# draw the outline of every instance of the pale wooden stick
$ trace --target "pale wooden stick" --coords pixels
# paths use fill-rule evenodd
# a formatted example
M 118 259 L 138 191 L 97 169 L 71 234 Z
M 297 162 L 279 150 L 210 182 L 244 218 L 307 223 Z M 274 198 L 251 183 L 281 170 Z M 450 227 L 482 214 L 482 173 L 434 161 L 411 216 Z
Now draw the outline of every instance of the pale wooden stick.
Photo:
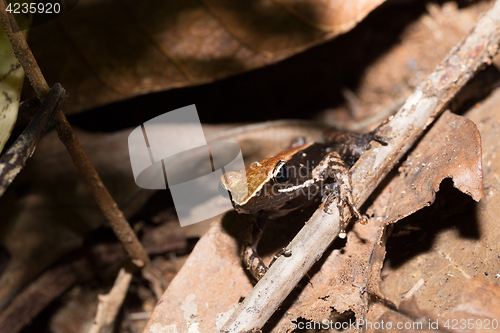
M 88 333 L 101 333 L 112 332 L 115 321 L 129 288 L 130 283 L 132 279 L 132 274 L 123 268 L 121 268 L 112 288 L 108 294 L 102 294 L 98 295 L 99 303 L 93 324 L 88 331 Z

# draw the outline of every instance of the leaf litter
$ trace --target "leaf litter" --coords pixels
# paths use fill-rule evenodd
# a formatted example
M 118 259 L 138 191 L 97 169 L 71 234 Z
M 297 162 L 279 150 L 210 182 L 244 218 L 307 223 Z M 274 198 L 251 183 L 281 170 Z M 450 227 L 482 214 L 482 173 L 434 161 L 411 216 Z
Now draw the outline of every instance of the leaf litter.
M 252 284 L 248 277 L 242 269 L 237 254 L 239 250 L 238 237 L 238 231 L 226 226 L 231 225 L 239 226 L 240 230 L 244 229 L 243 222 L 239 222 L 243 217 L 234 214 L 230 214 L 225 218 L 230 220 L 221 226 L 216 232 L 212 231 L 212 238 L 216 239 L 217 248 L 210 247 L 203 238 L 197 246 L 193 256 L 186 261 L 186 265 L 184 269 L 198 269 L 197 275 L 193 272 L 194 279 L 215 275 L 213 279 L 209 279 L 201 284 L 206 287 L 204 297 L 215 297 L 209 293 L 213 292 L 209 287 L 212 280 L 219 291 L 218 295 L 226 298 L 227 302 L 221 302 L 220 306 L 211 302 L 203 304 L 203 300 L 208 298 L 189 295 L 182 295 L 182 289 L 176 294 L 179 298 L 180 307 L 176 310 L 182 311 L 182 316 L 178 315 L 179 321 L 176 321 L 177 312 L 173 311 L 169 321 L 159 320 L 155 321 L 154 318 L 158 319 L 158 316 L 153 316 L 153 320 L 149 323 L 151 328 L 153 325 L 159 329 L 166 327 L 176 327 L 179 331 L 183 331 L 184 324 L 188 324 L 194 330 L 197 326 L 203 333 L 202 326 L 193 325 L 204 319 L 215 321 L 215 327 L 221 324 L 231 311 L 240 298 L 245 296 Z M 335 244 L 329 256 L 324 261 L 320 271 L 311 274 L 311 281 L 305 280 L 297 289 L 294 296 L 297 299 L 303 300 L 302 296 L 308 289 L 313 287 L 321 289 L 322 300 L 306 299 L 302 303 L 306 305 L 313 305 L 315 308 L 309 312 L 309 318 L 320 317 L 320 314 L 332 314 L 331 308 L 320 306 L 321 302 L 329 304 L 334 304 L 341 308 L 342 306 L 346 309 L 357 308 L 356 313 L 364 313 L 363 304 L 366 304 L 364 296 L 369 293 L 362 293 L 364 278 L 368 273 L 377 275 L 383 263 L 384 253 L 384 248 L 375 248 L 376 259 L 370 263 L 366 263 L 366 255 L 372 253 L 367 250 L 364 252 L 357 252 L 353 250 L 347 254 L 353 257 L 344 264 L 344 270 L 340 272 L 330 271 L 330 280 L 340 276 L 342 279 L 339 283 L 352 290 L 346 294 L 350 294 L 351 299 L 356 299 L 356 302 L 349 303 L 348 301 L 342 302 L 340 297 L 336 301 L 333 296 L 340 296 L 346 291 L 338 289 L 339 290 L 330 289 L 321 285 L 321 275 L 332 255 L 341 256 L 347 252 L 349 243 L 363 243 L 366 239 L 370 240 L 382 237 L 380 228 L 373 231 L 370 235 L 370 228 L 377 223 L 372 220 L 368 226 L 354 226 L 349 236 L 346 248 L 342 249 L 342 244 Z M 432 282 L 421 277 L 413 277 L 401 286 L 393 282 L 402 282 L 401 276 L 408 277 L 414 267 L 418 267 L 413 263 L 407 263 L 408 267 L 405 273 L 395 273 L 389 269 L 395 270 L 388 265 L 385 265 L 382 274 L 384 278 L 381 284 L 380 291 L 377 290 L 376 279 L 369 281 L 367 288 L 371 293 L 382 295 L 393 302 L 398 303 L 399 298 L 404 298 L 413 287 L 420 284 L 421 279 L 424 279 L 424 284 L 419 287 L 414 289 L 412 293 L 414 297 L 421 297 L 424 293 L 428 299 L 435 290 L 429 291 L 425 294 L 426 290 Z M 496 187 L 496 173 L 491 174 L 491 168 L 494 168 L 496 155 L 494 139 L 490 139 L 488 147 L 484 137 L 485 133 L 492 133 L 496 131 L 493 125 L 498 123 L 489 116 L 482 116 L 476 114 L 476 121 L 482 133 L 484 146 L 484 162 L 485 180 L 486 196 L 479 205 L 481 205 L 487 200 L 490 208 L 495 199 Z M 488 259 L 486 264 L 488 274 L 485 278 L 491 280 L 495 278 L 495 268 L 498 272 L 498 266 L 495 266 L 494 256 L 488 256 L 488 251 L 480 247 L 475 249 L 472 263 L 467 263 L 468 267 L 471 272 L 470 276 L 477 274 L 485 274 L 479 272 L 486 265 L 481 262 L 482 255 L 486 254 Z M 492 231 L 489 246 L 487 249 L 491 252 L 498 252 L 492 241 L 497 234 L 493 225 L 496 215 L 494 211 L 489 211 L 485 203 L 484 210 L 488 212 L 491 223 L 485 230 Z M 223 285 L 225 280 L 213 281 L 220 275 L 214 274 L 220 267 L 233 278 L 230 284 Z M 194 285 L 186 279 L 185 285 L 175 281 L 181 280 L 185 276 L 183 272 L 174 282 L 169 289 L 177 289 L 173 286 L 187 286 L 188 290 Z M 284 315 L 287 316 L 286 312 L 293 311 L 298 315 L 300 311 L 295 309 L 295 303 L 292 305 L 284 305 L 281 312 L 278 316 Z M 386 307 L 382 307 L 382 312 L 374 311 L 380 308 L 380 303 L 375 303 L 372 308 L 378 308 L 367 312 L 369 316 L 379 313 L 389 312 Z M 282 319 L 274 318 L 274 325 L 266 328 L 267 330 L 276 329 L 282 325 L 286 325 Z M 446 230 L 440 232 L 451 234 L 447 240 L 451 245 L 456 240 L 457 234 L 453 231 Z M 219 256 L 217 261 L 210 265 L 211 261 L 208 250 L 216 251 Z M 425 182 L 421 185 L 427 188 L 431 193 L 435 190 L 435 186 L 439 181 L 435 183 Z M 274 253 L 274 248 L 280 248 L 277 244 L 273 247 L 269 246 L 263 252 L 268 254 L 267 259 Z M 194 315 L 193 308 L 196 307 L 196 320 L 186 320 L 185 315 Z M 224 257 L 224 252 L 230 253 L 232 257 L 228 264 L 224 265 L 224 260 L 229 259 Z M 419 204 L 428 205 L 427 197 L 419 198 Z M 447 279 L 453 278 L 456 272 L 452 271 L 445 274 Z M 451 304 L 447 309 L 453 309 L 453 306 L 458 304 L 459 296 L 455 297 L 456 304 Z M 481 105 L 470 113 L 479 113 L 482 107 Z M 207 314 L 214 312 L 217 316 L 209 318 Z M 398 214 L 398 210 L 391 210 L 393 216 Z M 295 229 L 299 228 L 300 222 L 295 222 Z M 279 227 L 273 227 L 279 232 L 284 230 Z M 287 240 L 282 238 L 281 243 L 286 245 Z M 289 226 L 293 224 L 287 220 L 283 220 Z M 203 248 L 208 251 L 198 251 L 198 247 Z M 472 243 L 479 240 L 465 239 Z M 435 174 L 436 180 L 443 174 Z M 489 235 L 489 233 L 481 233 L 481 237 Z M 197 255 L 201 257 L 200 261 L 195 261 Z M 379 212 L 383 210 L 374 209 L 374 212 Z M 402 167 L 402 171 L 409 171 L 404 169 L 407 165 Z M 411 232 L 411 229 L 400 232 Z M 314 284 L 314 279 L 320 281 Z M 208 312 L 204 308 L 211 308 Z M 206 270 L 203 267 L 209 264 Z M 302 306 L 302 311 L 307 307 Z M 397 228 L 401 222 L 395 225 Z M 269 240 L 274 239 L 270 235 Z M 361 248 L 363 244 L 357 244 Z M 464 244 L 467 246 L 473 246 L 470 244 Z M 403 269 L 403 266 L 395 268 Z M 329 267 L 334 269 L 339 270 L 335 267 Z M 461 185 L 467 188 L 466 184 Z M 160 307 L 163 301 L 157 306 Z M 231 235 L 228 239 L 226 235 Z M 317 270 L 319 270 L 320 265 L 318 265 Z M 422 301 L 418 306 L 422 306 Z M 420 169 L 419 172 L 425 172 Z M 428 161 L 432 165 L 432 161 Z M 393 276 L 393 280 L 389 279 Z M 182 306 L 185 302 L 186 306 Z M 476 257 L 480 259 L 474 259 Z

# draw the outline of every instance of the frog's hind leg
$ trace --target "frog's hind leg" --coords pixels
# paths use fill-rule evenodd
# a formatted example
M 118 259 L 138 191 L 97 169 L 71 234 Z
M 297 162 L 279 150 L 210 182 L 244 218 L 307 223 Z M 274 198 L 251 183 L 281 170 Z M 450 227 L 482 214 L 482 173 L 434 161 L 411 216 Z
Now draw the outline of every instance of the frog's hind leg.
M 386 146 L 390 140 L 382 135 L 381 134 L 386 124 L 386 121 L 370 132 L 365 134 L 361 134 L 343 131 L 330 130 L 325 133 L 325 140 L 330 149 L 337 152 L 342 158 L 347 168 L 351 168 L 366 150 L 370 149 L 372 141 L 376 141 Z
M 257 251 L 257 247 L 263 233 L 267 219 L 267 216 L 262 215 L 258 215 L 253 220 L 249 229 L 246 237 L 242 246 L 241 255 L 244 264 L 247 270 L 249 270 L 252 275 L 257 281 L 261 279 L 267 271 L 268 267 L 264 263 Z

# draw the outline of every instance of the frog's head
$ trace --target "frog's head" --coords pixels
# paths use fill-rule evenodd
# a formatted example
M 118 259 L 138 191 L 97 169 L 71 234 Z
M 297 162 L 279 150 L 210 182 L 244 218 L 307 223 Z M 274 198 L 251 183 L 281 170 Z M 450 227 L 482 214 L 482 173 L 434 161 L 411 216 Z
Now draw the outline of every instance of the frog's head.
M 294 197 L 293 193 L 288 193 L 278 192 L 294 178 L 294 174 L 293 170 L 294 166 L 290 165 L 292 157 L 303 150 L 305 145 L 291 148 L 282 152 L 274 157 L 265 159 L 259 162 L 253 163 L 244 170 L 237 172 L 227 172 L 222 176 L 219 189 L 222 195 L 228 193 L 233 205 L 238 212 L 250 214 L 255 213 L 261 210 L 270 210 L 279 209 L 286 202 Z

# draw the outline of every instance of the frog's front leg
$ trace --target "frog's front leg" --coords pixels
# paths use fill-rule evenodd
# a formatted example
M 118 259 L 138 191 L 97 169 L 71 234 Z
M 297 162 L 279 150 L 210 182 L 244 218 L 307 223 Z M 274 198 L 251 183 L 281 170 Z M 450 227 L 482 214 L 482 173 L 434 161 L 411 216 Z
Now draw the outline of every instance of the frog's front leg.
M 328 195 L 325 202 L 324 207 L 325 212 L 331 213 L 330 206 L 336 198 L 340 216 L 340 227 L 339 238 L 346 238 L 345 226 L 348 221 L 344 213 L 346 206 L 351 210 L 361 223 L 366 224 L 367 222 L 367 218 L 361 214 L 355 205 L 352 195 L 352 189 L 351 180 L 346 166 L 340 156 L 335 152 L 331 152 L 323 158 L 323 159 L 316 168 L 312 172 L 313 179 L 317 181 L 332 178 L 338 183 L 337 191 L 332 190 Z
M 263 233 L 267 219 L 267 215 L 259 214 L 253 220 L 245 238 L 241 251 L 241 256 L 243 261 L 246 268 L 254 277 L 257 281 L 264 276 L 268 269 L 259 255 L 257 251 L 257 247 Z

